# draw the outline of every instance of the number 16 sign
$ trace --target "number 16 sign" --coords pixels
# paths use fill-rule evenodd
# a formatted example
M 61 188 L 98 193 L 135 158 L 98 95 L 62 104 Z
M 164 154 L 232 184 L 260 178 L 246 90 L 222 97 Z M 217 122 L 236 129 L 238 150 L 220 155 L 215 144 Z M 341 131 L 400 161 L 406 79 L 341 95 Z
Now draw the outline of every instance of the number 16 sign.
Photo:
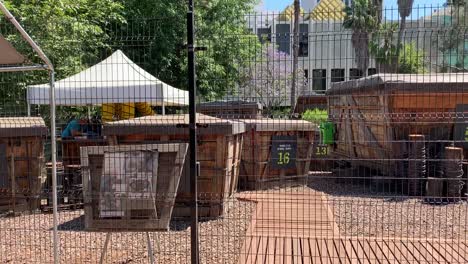
M 270 164 L 272 168 L 277 169 L 288 169 L 295 168 L 296 166 L 297 141 L 297 136 L 272 136 L 272 142 Z

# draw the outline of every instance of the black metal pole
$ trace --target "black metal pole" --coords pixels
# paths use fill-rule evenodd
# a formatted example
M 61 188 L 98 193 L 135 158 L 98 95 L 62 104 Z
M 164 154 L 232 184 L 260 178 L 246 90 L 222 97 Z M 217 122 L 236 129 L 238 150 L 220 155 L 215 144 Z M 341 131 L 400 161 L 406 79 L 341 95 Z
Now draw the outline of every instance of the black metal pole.
M 188 69 L 189 91 L 189 113 L 190 145 L 190 182 L 192 198 L 191 215 L 191 264 L 199 264 L 198 223 L 198 208 L 197 171 L 197 147 L 196 114 L 196 80 L 195 57 L 195 51 L 194 10 L 194 5 L 193 0 L 188 0 L 187 27 L 188 51 Z

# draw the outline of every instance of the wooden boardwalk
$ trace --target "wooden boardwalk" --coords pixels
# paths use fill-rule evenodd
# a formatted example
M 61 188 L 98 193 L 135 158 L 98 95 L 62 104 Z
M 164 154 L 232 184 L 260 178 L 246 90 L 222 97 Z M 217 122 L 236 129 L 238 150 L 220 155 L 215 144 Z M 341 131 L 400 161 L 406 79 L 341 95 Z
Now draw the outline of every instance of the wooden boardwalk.
M 306 192 L 278 192 L 251 194 L 240 194 L 239 199 L 255 201 L 257 206 L 242 249 L 239 264 L 256 264 L 283 263 L 287 264 L 324 263 L 376 263 L 380 264 L 409 263 L 468 263 L 468 241 L 435 240 L 398 238 L 391 239 L 341 236 L 333 218 L 332 210 L 326 201 L 326 197 L 320 193 L 311 190 Z

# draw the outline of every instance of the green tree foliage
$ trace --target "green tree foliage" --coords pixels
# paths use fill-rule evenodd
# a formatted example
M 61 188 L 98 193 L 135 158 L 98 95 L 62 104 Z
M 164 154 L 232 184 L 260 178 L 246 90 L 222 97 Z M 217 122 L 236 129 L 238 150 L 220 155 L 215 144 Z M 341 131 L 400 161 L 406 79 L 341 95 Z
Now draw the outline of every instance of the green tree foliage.
M 57 74 L 57 78 L 62 78 L 88 67 L 81 62 L 86 61 L 95 61 L 103 49 L 110 48 L 107 44 L 109 36 L 105 29 L 107 25 L 114 23 L 122 23 L 124 19 L 122 15 L 123 6 L 115 0 L 5 0 L 6 5 L 33 38 L 38 43 L 54 64 Z M 34 53 L 18 34 L 6 36 L 13 41 L 14 45 L 25 53 L 33 60 L 37 60 Z
M 398 57 L 398 73 L 406 73 L 408 74 L 413 73 L 417 73 L 419 74 L 427 72 L 425 65 L 425 52 L 417 48 L 416 44 L 413 42 L 411 43 L 407 43 L 403 44 Z
M 169 84 L 183 89 L 187 86 L 186 37 L 186 12 L 187 4 L 185 0 L 168 1 L 164 0 L 6 0 L 7 6 L 44 50 L 56 67 L 58 79 L 74 74 L 98 62 L 103 58 L 102 54 L 110 54 L 114 49 L 119 48 L 150 72 Z M 207 99 L 221 98 L 231 89 L 235 89 L 244 78 L 243 69 L 248 62 L 252 61 L 260 47 L 258 39 L 255 35 L 249 35 L 245 25 L 245 15 L 253 10 L 256 0 L 205 0 L 196 2 L 196 24 L 197 46 L 205 46 L 208 50 L 198 53 L 197 69 L 199 93 Z M 39 62 L 32 51 L 18 34 L 9 34 L 8 38 L 33 61 Z M 45 74 L 35 74 L 32 78 L 28 78 L 28 83 L 39 83 L 48 81 Z M 22 89 L 23 95 L 25 85 Z
M 115 0 L 5 0 L 6 6 L 15 16 L 34 40 L 38 43 L 54 64 L 57 80 L 80 71 L 88 66 L 85 62 L 95 62 L 100 58 L 100 54 L 103 50 L 110 49 L 108 42 L 110 36 L 106 30 L 111 23 L 123 23 L 123 6 Z M 26 85 L 47 82 L 49 77 L 43 72 L 21 74 L 7 73 L 2 74 L 3 89 L 0 89 L 0 96 L 3 101 L 1 105 L 24 104 Z M 27 57 L 29 63 L 42 63 L 35 53 L 23 39 L 13 26 L 6 21 L 5 17 L 0 16 L 1 28 L 0 33 L 13 43 L 14 47 Z M 43 112 L 47 114 L 47 108 L 43 108 Z M 59 116 L 66 113 L 57 112 Z M 19 114 L 15 112 L 9 114 Z
M 415 43 L 407 43 L 403 44 L 398 55 L 396 36 L 400 26 L 396 23 L 385 23 L 380 26 L 380 30 L 374 33 L 370 45 L 370 52 L 374 57 L 378 66 L 379 72 L 390 73 L 422 73 L 426 72 L 425 63 L 425 54 L 422 50 L 418 49 Z
M 236 88 L 243 79 L 242 73 L 248 62 L 252 61 L 260 47 L 260 43 L 255 35 L 249 35 L 245 26 L 245 15 L 252 11 L 257 0 L 206 0 L 204 1 L 196 1 L 196 28 L 197 46 L 206 47 L 207 51 L 197 52 L 197 69 L 199 93 L 208 100 L 221 98 L 228 92 Z M 127 27 L 133 31 L 126 34 L 134 34 L 135 30 L 143 34 L 154 36 L 155 42 L 150 51 L 144 54 L 147 70 L 155 74 L 164 81 L 179 88 L 186 88 L 187 84 L 186 64 L 186 58 L 184 46 L 186 42 L 186 0 L 171 1 L 163 0 L 126 0 L 122 2 L 125 6 L 127 20 L 137 26 Z M 141 21 L 141 17 L 153 18 L 157 19 L 156 28 L 147 26 Z M 124 47 L 124 49 L 138 49 L 138 47 Z
M 346 29 L 352 30 L 352 35 L 351 39 L 353 47 L 355 51 L 355 61 L 359 69 L 366 73 L 369 66 L 369 46 L 370 36 L 378 27 L 379 16 L 373 3 L 371 0 L 354 0 L 352 7 L 347 6 L 344 10 L 346 14 L 343 25 Z
M 446 11 L 446 15 L 450 16 L 449 23 L 445 23 L 445 30 L 439 33 L 439 43 L 438 43 L 440 51 L 444 54 L 445 60 L 444 65 L 446 69 L 450 68 L 451 71 L 468 71 L 468 30 L 468 0 L 452 0 L 447 3 Z
M 319 124 L 323 122 L 328 120 L 328 114 L 327 110 L 323 110 L 316 108 L 312 110 L 310 109 L 306 110 L 302 115 L 302 119 L 316 124 Z

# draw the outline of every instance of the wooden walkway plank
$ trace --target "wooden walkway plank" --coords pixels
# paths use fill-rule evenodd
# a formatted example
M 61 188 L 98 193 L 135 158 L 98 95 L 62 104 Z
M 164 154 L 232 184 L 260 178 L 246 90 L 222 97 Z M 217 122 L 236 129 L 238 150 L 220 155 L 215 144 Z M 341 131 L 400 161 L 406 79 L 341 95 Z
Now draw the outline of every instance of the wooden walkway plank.
M 357 253 L 354 248 L 350 240 L 340 239 L 339 238 L 338 242 L 341 243 L 342 247 L 346 252 L 347 257 L 350 263 L 355 264 L 361 264 L 360 258 L 358 257 Z
M 330 255 L 327 249 L 326 242 L 326 240 L 324 239 L 316 239 L 316 244 L 320 259 L 320 263 L 323 264 L 333 263 L 330 258 Z
M 395 243 L 390 243 L 387 241 L 383 240 L 382 242 L 384 247 L 388 248 L 389 254 L 389 259 L 390 263 L 400 264 L 407 263 L 408 261 L 406 258 L 396 246 Z
M 432 252 L 426 250 L 426 249 L 420 242 L 416 241 L 408 241 L 408 245 L 409 243 L 423 258 L 423 260 L 429 263 L 440 263 L 438 259 L 433 256 Z
M 395 254 L 397 254 L 399 253 L 404 261 L 402 262 L 407 263 L 419 263 L 421 262 L 417 259 L 415 257 L 402 242 L 403 241 L 388 241 L 387 244 L 391 244 L 393 246 L 389 246 L 395 248 Z
M 267 252 L 266 257 L 265 264 L 267 264 L 274 263 L 275 259 L 276 252 L 275 252 L 277 244 L 277 238 L 275 237 L 270 237 L 268 240 Z
M 284 238 L 278 238 L 277 241 L 276 248 L 275 259 L 274 263 L 277 264 L 283 264 L 284 262 Z
M 350 264 L 351 262 L 348 253 L 341 243 L 340 239 L 334 239 L 330 240 L 337 255 L 340 262 L 344 264 Z
M 375 239 L 373 242 L 375 249 L 376 253 L 380 255 L 381 262 L 384 263 L 388 264 L 393 263 L 392 264 L 395 262 L 393 261 L 392 263 L 391 259 L 392 254 L 390 252 L 388 248 L 383 242 L 383 241 Z
M 456 262 L 461 263 L 468 263 L 468 252 L 467 250 L 463 250 L 463 246 L 457 245 L 455 245 L 451 243 L 444 242 L 440 243 L 436 240 L 433 244 L 444 250 L 449 254 L 452 255 Z
M 369 261 L 372 263 L 375 263 L 382 264 L 380 257 L 377 255 L 376 254 L 375 250 L 373 249 L 366 239 L 360 239 L 362 240 L 358 240 L 359 246 L 361 247 Z
M 294 264 L 302 264 L 302 254 L 303 256 L 300 240 L 298 237 L 292 239 L 292 259 Z
M 250 249 L 245 262 L 247 264 L 255 264 L 257 259 L 259 246 L 260 238 L 257 236 L 253 236 L 251 240 L 251 244 Z
M 290 192 L 280 192 L 266 193 L 250 196 L 250 200 L 256 202 L 257 206 L 247 233 L 246 239 L 242 248 L 239 264 L 249 263 L 262 264 L 276 263 L 280 264 L 287 263 L 348 264 L 399 264 L 408 263 L 415 264 L 438 263 L 468 263 L 468 250 L 467 241 L 390 237 L 340 237 L 339 229 L 335 221 L 333 208 L 326 196 L 320 192 L 310 191 L 305 194 Z
M 257 254 L 257 258 L 255 262 L 257 264 L 265 264 L 265 261 L 267 257 L 268 251 L 268 244 L 270 239 L 268 237 L 264 236 L 261 236 L 259 240 L 259 244 Z
M 457 252 L 453 251 L 452 249 L 447 247 L 445 243 L 444 244 L 444 245 L 439 244 L 435 241 L 430 241 L 432 242 L 427 242 L 427 246 L 432 248 L 434 250 L 441 256 L 444 258 L 447 263 L 460 263 L 461 259 Z M 466 260 L 463 261 L 468 263 Z
M 247 260 L 249 256 L 251 253 L 250 251 L 252 246 L 252 236 L 248 235 L 245 240 L 243 246 L 242 246 L 240 255 L 239 264 L 243 264 L 247 263 Z
M 303 264 L 312 264 L 313 259 L 312 258 L 310 242 L 309 238 L 304 238 L 300 240 L 302 251 L 302 256 Z
M 329 239 L 323 239 L 325 247 L 325 249 L 327 253 L 331 263 L 343 264 L 343 263 L 340 258 L 340 257 L 335 250 L 333 241 Z
M 345 243 L 345 247 L 352 251 L 351 255 L 351 259 L 355 258 L 359 264 L 369 264 L 371 263 L 367 257 L 366 256 L 364 250 L 360 246 L 356 240 L 348 239 L 342 241 Z
M 284 252 L 283 256 L 284 262 L 282 263 L 287 264 L 292 264 L 293 262 L 293 258 L 292 243 L 292 239 L 290 238 L 285 238 L 284 241 Z
M 310 253 L 312 261 L 313 264 L 322 264 L 322 259 L 319 246 L 318 245 L 318 240 L 313 238 L 309 238 L 309 245 Z
M 417 248 L 413 247 L 413 246 L 411 243 L 411 241 L 401 241 L 401 245 L 402 244 L 405 249 L 406 247 L 407 252 L 414 258 L 417 263 L 429 263 L 425 256 L 424 256 L 419 252 Z
M 436 261 L 433 263 L 449 263 L 449 261 L 443 256 L 439 253 L 440 252 L 433 247 L 429 246 L 431 242 L 423 241 L 425 242 L 417 241 L 419 242 L 412 242 L 419 245 L 422 252 L 425 252 L 432 257 L 432 260 L 430 261 Z

